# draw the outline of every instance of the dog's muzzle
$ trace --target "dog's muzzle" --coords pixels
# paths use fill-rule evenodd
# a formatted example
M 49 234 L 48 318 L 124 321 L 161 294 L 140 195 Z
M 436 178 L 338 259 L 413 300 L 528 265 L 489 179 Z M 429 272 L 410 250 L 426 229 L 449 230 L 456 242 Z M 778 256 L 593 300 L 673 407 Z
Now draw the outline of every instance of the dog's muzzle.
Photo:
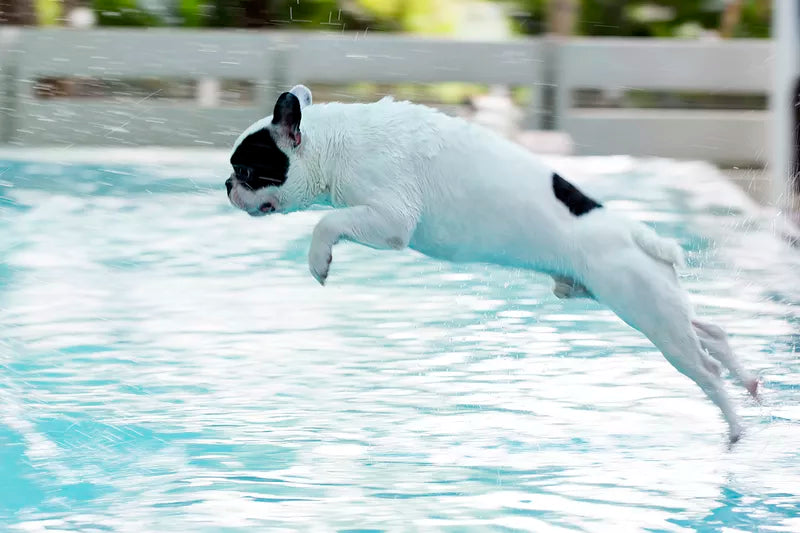
M 225 182 L 228 197 L 231 204 L 253 216 L 261 216 L 278 211 L 279 206 L 277 199 L 272 195 L 259 199 L 255 192 L 248 187 L 237 180 L 232 174 Z

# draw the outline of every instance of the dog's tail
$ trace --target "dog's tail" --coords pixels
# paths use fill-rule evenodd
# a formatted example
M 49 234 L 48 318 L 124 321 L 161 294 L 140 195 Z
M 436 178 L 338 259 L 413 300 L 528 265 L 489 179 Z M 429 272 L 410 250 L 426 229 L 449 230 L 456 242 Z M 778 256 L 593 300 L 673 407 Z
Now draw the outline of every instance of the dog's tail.
M 659 236 L 653 229 L 646 225 L 641 223 L 635 223 L 632 228 L 632 237 L 635 243 L 645 252 L 652 257 L 660 261 L 676 266 L 681 267 L 685 266 L 684 254 L 682 249 L 676 241 Z

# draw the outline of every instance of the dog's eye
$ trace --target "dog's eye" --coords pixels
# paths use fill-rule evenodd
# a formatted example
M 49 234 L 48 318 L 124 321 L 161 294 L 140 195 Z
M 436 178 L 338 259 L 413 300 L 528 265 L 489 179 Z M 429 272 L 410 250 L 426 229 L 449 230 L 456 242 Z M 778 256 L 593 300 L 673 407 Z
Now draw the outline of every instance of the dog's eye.
M 258 188 L 269 185 L 280 186 L 286 180 L 267 175 L 268 173 L 267 169 L 259 168 L 236 164 L 238 165 L 232 165 L 237 179 L 244 185 L 251 188 Z
M 254 168 L 242 165 L 233 165 L 234 172 L 237 178 L 241 181 L 246 181 L 252 177 L 254 173 Z

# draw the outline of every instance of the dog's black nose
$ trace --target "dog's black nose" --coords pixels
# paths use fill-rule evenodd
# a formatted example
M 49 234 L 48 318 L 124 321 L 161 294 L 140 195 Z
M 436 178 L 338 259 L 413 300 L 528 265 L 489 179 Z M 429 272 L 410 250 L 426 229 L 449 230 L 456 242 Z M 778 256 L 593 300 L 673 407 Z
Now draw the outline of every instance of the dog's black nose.
M 226 190 L 227 188 L 227 192 L 229 195 L 233 186 L 233 180 L 232 178 L 228 178 L 225 182 Z

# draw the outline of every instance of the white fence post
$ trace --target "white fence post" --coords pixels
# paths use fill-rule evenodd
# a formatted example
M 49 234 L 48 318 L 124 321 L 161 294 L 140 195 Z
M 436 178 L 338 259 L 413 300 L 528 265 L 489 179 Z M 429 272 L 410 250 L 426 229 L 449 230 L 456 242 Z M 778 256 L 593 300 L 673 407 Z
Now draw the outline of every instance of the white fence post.
M 569 101 L 572 92 L 579 89 L 619 92 L 630 90 L 744 94 L 770 94 L 772 86 L 771 42 L 764 40 L 739 39 L 727 41 L 692 41 L 677 39 L 580 38 L 564 41 L 559 48 L 559 128 L 571 135 L 578 155 L 604 155 L 623 154 L 648 157 L 652 156 L 707 161 L 725 166 L 759 166 L 765 164 L 769 148 L 766 139 L 769 111 L 754 109 L 723 109 L 576 107 Z
M 531 80 L 527 85 L 532 94 L 525 112 L 521 126 L 525 129 L 546 130 L 555 129 L 554 124 L 556 97 L 553 93 L 555 86 L 554 82 L 556 69 L 551 44 L 548 39 L 539 39 L 535 41 L 531 40 L 531 65 L 527 68 L 531 69 Z
M 561 37 L 552 36 L 546 39 L 546 82 L 549 88 L 548 93 L 549 97 L 548 110 L 550 114 L 547 118 L 548 129 L 564 131 L 564 119 L 568 109 L 571 105 L 571 90 L 563 83 L 562 58 L 563 43 L 569 39 Z
M 273 110 L 273 106 L 279 95 L 288 90 L 298 82 L 292 79 L 293 74 L 292 61 L 293 56 L 292 51 L 297 45 L 291 35 L 287 40 L 278 36 L 272 40 L 269 57 L 270 57 L 269 73 L 270 85 L 264 96 L 267 97 L 266 103 L 265 114 L 267 116 L 271 114 Z
M 800 57 L 800 10 L 797 0 L 776 0 L 773 4 L 772 28 L 775 45 L 775 65 L 773 79 L 774 87 L 770 105 L 772 113 L 771 135 L 772 149 L 771 165 L 772 201 L 779 207 L 789 207 L 796 202 L 800 190 L 798 190 L 800 147 L 798 147 L 798 133 L 800 114 Z
M 202 77 L 197 80 L 196 93 L 197 105 L 202 108 L 211 108 L 218 107 L 220 103 L 221 91 L 221 84 L 219 79 L 211 77 Z
M 15 130 L 17 107 L 15 86 L 16 68 L 11 51 L 17 40 L 19 30 L 12 27 L 0 27 L 0 143 L 7 143 L 11 140 Z

